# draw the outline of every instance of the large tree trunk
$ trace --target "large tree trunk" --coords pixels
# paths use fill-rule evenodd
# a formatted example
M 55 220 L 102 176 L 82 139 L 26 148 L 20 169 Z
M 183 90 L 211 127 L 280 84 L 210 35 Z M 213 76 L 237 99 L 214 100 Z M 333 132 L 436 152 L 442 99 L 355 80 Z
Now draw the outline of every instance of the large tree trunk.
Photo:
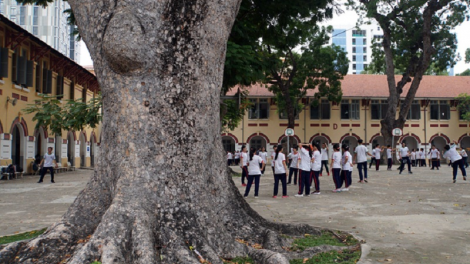
M 103 110 L 102 149 L 97 168 L 87 185 L 60 221 L 52 226 L 41 236 L 31 241 L 12 243 L 0 251 L 0 263 L 59 263 L 88 264 L 97 259 L 103 263 L 199 263 L 201 257 L 212 263 L 221 263 L 221 258 L 249 255 L 259 263 L 285 263 L 296 255 L 283 249 L 287 242 L 279 233 L 298 235 L 305 233 L 318 234 L 320 230 L 306 225 L 292 226 L 272 223 L 265 220 L 252 210 L 241 196 L 227 172 L 221 146 L 219 118 L 219 98 L 226 42 L 241 0 L 212 1 L 148 0 L 137 1 L 85 0 L 69 0 L 78 22 L 80 32 L 90 51 L 103 95 Z M 263 245 L 264 250 L 257 250 L 236 241 L 236 238 Z

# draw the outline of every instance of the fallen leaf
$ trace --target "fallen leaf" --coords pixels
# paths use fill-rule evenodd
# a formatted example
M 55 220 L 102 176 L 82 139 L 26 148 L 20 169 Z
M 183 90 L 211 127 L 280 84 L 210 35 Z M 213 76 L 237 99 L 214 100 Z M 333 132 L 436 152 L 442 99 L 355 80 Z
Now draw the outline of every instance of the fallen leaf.
M 386 262 L 391 262 L 393 260 L 391 259 L 385 259 Z
M 303 261 L 303 263 L 306 263 L 309 259 L 308 258 L 304 258 Z

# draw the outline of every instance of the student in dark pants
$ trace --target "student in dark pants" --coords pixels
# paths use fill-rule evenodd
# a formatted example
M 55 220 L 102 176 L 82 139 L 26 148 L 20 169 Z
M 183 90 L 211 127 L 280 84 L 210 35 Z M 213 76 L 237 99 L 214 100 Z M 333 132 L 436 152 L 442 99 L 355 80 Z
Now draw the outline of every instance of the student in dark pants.
M 288 198 L 287 193 L 286 176 L 287 178 L 286 171 L 287 171 L 286 160 L 285 155 L 282 153 L 283 149 L 282 145 L 279 145 L 276 149 L 276 153 L 274 161 L 275 163 L 275 169 L 276 173 L 275 176 L 275 180 L 273 194 L 273 198 L 277 198 L 279 183 L 279 181 L 281 181 L 282 187 L 282 198 Z
M 322 157 L 321 161 L 321 165 L 320 176 L 322 176 L 323 171 L 323 167 L 325 167 L 328 176 L 330 175 L 328 165 L 329 158 L 328 147 L 326 143 L 324 143 L 322 144 L 321 153 Z M 319 150 L 320 152 L 320 149 Z
M 289 176 L 287 184 L 291 184 L 292 180 L 292 175 L 294 175 L 294 185 L 298 184 L 297 183 L 298 165 L 299 155 L 298 151 L 298 147 L 299 146 L 295 145 L 293 147 L 293 152 L 289 154 L 290 158 L 292 161 L 289 168 Z
M 49 170 L 51 174 L 51 183 L 55 183 L 54 180 L 54 170 L 53 163 L 56 169 L 58 166 L 56 162 L 56 158 L 54 154 L 52 152 L 53 148 L 51 147 L 48 148 L 48 153 L 45 154 L 43 159 L 39 165 L 40 168 L 42 164 L 43 166 L 43 167 L 41 171 L 40 181 L 39 179 L 38 183 L 42 183 L 45 175 L 47 172 Z
M 244 197 L 248 197 L 249 193 L 254 180 L 255 184 L 255 198 L 258 198 L 259 186 L 260 179 L 261 175 L 261 170 L 264 168 L 265 164 L 263 160 L 260 156 L 256 155 L 256 149 L 251 147 L 249 157 L 249 161 L 247 161 L 248 166 L 248 184 L 245 191 Z M 262 165 L 262 167 L 259 166 L 260 162 Z
M 242 177 L 241 182 L 242 180 L 242 186 L 246 186 L 245 181 L 245 179 L 248 175 L 247 163 L 248 159 L 247 151 L 246 146 L 242 146 L 240 156 L 240 166 L 242 169 Z
M 332 156 L 331 166 L 333 175 L 333 179 L 335 184 L 335 188 L 332 192 L 341 192 L 341 188 L 343 183 L 343 180 L 341 176 L 341 170 L 342 166 L 341 164 L 342 160 L 342 156 L 340 150 L 339 144 L 334 144 L 333 146 L 334 152 Z
M 402 147 L 399 151 L 401 162 L 400 170 L 399 174 L 401 174 L 404 169 L 405 164 L 406 162 L 408 166 L 408 170 L 409 174 L 412 174 L 411 167 L 410 157 L 410 153 L 408 148 L 404 142 L 402 142 Z
M 462 157 L 458 152 L 456 149 L 457 143 L 455 140 L 453 145 L 446 145 L 445 148 L 444 158 L 447 158 L 451 160 L 453 169 L 453 183 L 456 183 L 457 169 L 460 168 L 462 175 L 464 180 L 466 180 L 466 171 L 464 165 L 464 163 Z
M 372 156 L 368 151 L 367 146 L 363 145 L 363 141 L 364 140 L 360 139 L 358 141 L 359 145 L 355 148 L 354 152 L 355 152 L 353 160 L 353 162 L 355 161 L 356 162 L 359 173 L 359 177 L 360 177 L 359 183 L 361 183 L 368 182 L 367 167 L 367 156 Z
M 393 150 L 390 145 L 387 145 L 386 153 L 387 155 L 387 170 L 392 170 L 392 162 Z
M 321 151 L 323 151 L 318 145 L 314 144 L 312 144 L 313 150 L 311 168 L 312 172 L 312 176 L 315 186 L 315 191 L 312 193 L 315 195 L 319 195 L 320 193 L 320 183 L 319 176 L 321 175 L 322 161 L 322 155 Z
M 311 164 L 310 166 L 312 154 L 309 144 L 299 144 L 300 149 L 299 154 L 300 152 L 300 161 L 299 168 L 300 172 L 299 181 L 299 189 L 298 194 L 294 195 L 297 197 L 303 197 L 305 192 L 305 196 L 309 196 L 310 194 L 310 190 Z
M 376 150 L 374 148 L 372 151 L 372 155 L 371 160 L 369 165 L 369 169 L 371 168 L 372 164 L 376 164 L 376 152 L 375 154 Z

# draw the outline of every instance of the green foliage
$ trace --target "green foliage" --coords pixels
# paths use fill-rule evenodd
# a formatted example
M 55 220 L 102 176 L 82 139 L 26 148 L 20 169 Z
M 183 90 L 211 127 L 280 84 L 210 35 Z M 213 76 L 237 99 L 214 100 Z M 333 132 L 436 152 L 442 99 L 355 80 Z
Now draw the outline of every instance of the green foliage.
M 316 255 L 311 258 L 306 260 L 302 259 L 298 259 L 290 260 L 289 264 L 347 264 L 355 264 L 359 260 L 362 252 L 358 250 L 356 251 L 345 249 L 346 250 L 336 251 L 324 252 Z
M 36 121 L 36 130 L 43 126 L 56 135 L 60 135 L 63 130 L 70 130 L 79 131 L 88 126 L 92 128 L 96 128 L 102 120 L 101 108 L 102 106 L 102 99 L 100 93 L 97 97 L 93 98 L 88 102 L 83 102 L 82 99 L 74 100 L 67 100 L 65 104 L 64 104 L 55 96 L 42 95 L 40 100 L 24 109 L 23 112 L 27 114 L 34 114 L 33 121 Z
M 101 262 L 99 261 L 95 261 L 91 263 L 89 264 L 101 264 Z
M 458 102 L 457 108 L 462 114 L 461 119 L 464 120 L 470 121 L 470 95 L 466 94 L 460 94 L 456 99 Z
M 456 76 L 470 76 L 470 69 L 466 69 L 466 70 L 460 73 L 461 74 L 456 74 Z
M 348 235 L 344 241 L 341 241 L 330 232 L 323 232 L 321 236 L 315 236 L 306 234 L 304 237 L 294 239 L 292 246 L 289 250 L 296 251 L 303 251 L 308 248 L 322 245 L 345 246 L 349 246 L 354 245 L 359 243 L 355 238 L 350 235 Z
M 222 128 L 228 130 L 228 131 L 233 130 L 237 127 L 239 123 L 243 118 L 247 108 L 251 105 L 250 101 L 245 99 L 238 98 L 238 93 L 232 98 L 224 99 L 221 105 L 221 118 Z
M 236 84 L 248 85 L 257 81 L 262 81 L 267 84 L 271 84 L 270 90 L 275 94 L 279 111 L 299 111 L 303 107 L 299 102 L 308 89 L 318 89 L 317 97 L 328 97 L 332 99 L 341 98 L 340 80 L 347 71 L 348 62 L 344 52 L 338 47 L 324 47 L 328 42 L 328 34 L 333 29 L 318 27 L 318 22 L 332 17 L 335 6 L 333 0 L 320 0 L 316 1 L 298 0 L 287 1 L 281 0 L 255 0 L 251 1 L 242 1 L 241 6 L 230 36 L 227 51 L 227 59 L 225 67 L 224 84 L 225 91 Z M 294 50 L 298 47 L 302 47 L 302 53 L 297 55 Z
M 9 236 L 0 237 L 0 244 L 6 244 L 18 241 L 35 238 L 36 237 L 40 235 L 46 231 L 46 228 L 40 230 L 36 230 L 29 232 L 18 234 L 13 235 Z
M 429 5 L 443 5 L 443 7 L 435 12 L 432 17 L 432 21 L 430 30 L 432 45 L 435 50 L 430 64 L 432 69 L 427 71 L 426 74 L 443 74 L 447 68 L 455 65 L 457 58 L 456 54 L 457 44 L 456 34 L 451 30 L 464 21 L 467 15 L 469 1 L 438 1 L 413 1 L 409 0 L 403 1 L 394 1 L 382 0 L 378 1 L 364 0 L 360 0 L 361 4 L 357 5 L 356 1 L 349 0 L 349 5 L 355 9 L 361 17 L 361 19 L 372 18 L 376 19 L 379 24 L 385 32 L 389 34 L 390 38 L 390 45 L 393 55 L 393 63 L 395 68 L 400 74 L 407 73 L 414 77 L 419 68 L 428 65 L 420 65 L 423 52 L 423 29 L 424 25 L 423 10 Z M 373 73 L 384 73 L 386 67 L 384 52 L 382 48 L 382 38 L 373 44 L 373 60 L 370 66 L 367 70 Z
M 470 48 L 467 48 L 465 54 L 465 63 L 470 63 Z

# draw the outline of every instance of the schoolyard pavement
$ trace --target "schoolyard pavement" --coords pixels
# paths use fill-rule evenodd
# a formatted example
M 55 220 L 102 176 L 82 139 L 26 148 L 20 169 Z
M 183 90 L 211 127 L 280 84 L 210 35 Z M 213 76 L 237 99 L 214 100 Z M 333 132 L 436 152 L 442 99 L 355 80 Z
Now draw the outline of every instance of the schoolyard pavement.
M 357 169 L 353 171 L 353 184 L 349 192 L 332 193 L 333 185 L 332 177 L 325 174 L 320 178 L 322 194 L 299 198 L 293 196 L 299 187 L 292 185 L 287 186 L 289 198 L 281 199 L 281 189 L 278 198 L 272 198 L 273 178 L 270 166 L 261 180 L 259 199 L 253 199 L 254 188 L 247 200 L 252 207 L 263 216 L 273 221 L 288 223 L 305 223 L 315 226 L 340 230 L 353 233 L 365 240 L 370 250 L 363 263 L 470 263 L 470 182 L 464 182 L 460 175 L 456 184 L 452 183 L 450 167 L 445 166 L 438 171 L 427 168 L 413 168 L 414 174 L 409 175 L 405 172 L 400 176 L 396 170 L 388 171 L 382 166 L 380 171 L 369 171 L 369 183 L 359 184 Z M 44 228 L 58 220 L 85 185 L 93 172 L 89 170 L 79 170 L 58 174 L 55 178 L 56 184 L 51 184 L 48 174 L 42 184 L 37 184 L 38 176 L 26 176 L 22 179 L 6 181 L 0 181 L 0 236 Z M 241 178 L 234 176 L 234 181 L 242 193 L 246 190 L 241 185 Z M 238 167 L 233 166 L 234 171 L 241 171 Z

